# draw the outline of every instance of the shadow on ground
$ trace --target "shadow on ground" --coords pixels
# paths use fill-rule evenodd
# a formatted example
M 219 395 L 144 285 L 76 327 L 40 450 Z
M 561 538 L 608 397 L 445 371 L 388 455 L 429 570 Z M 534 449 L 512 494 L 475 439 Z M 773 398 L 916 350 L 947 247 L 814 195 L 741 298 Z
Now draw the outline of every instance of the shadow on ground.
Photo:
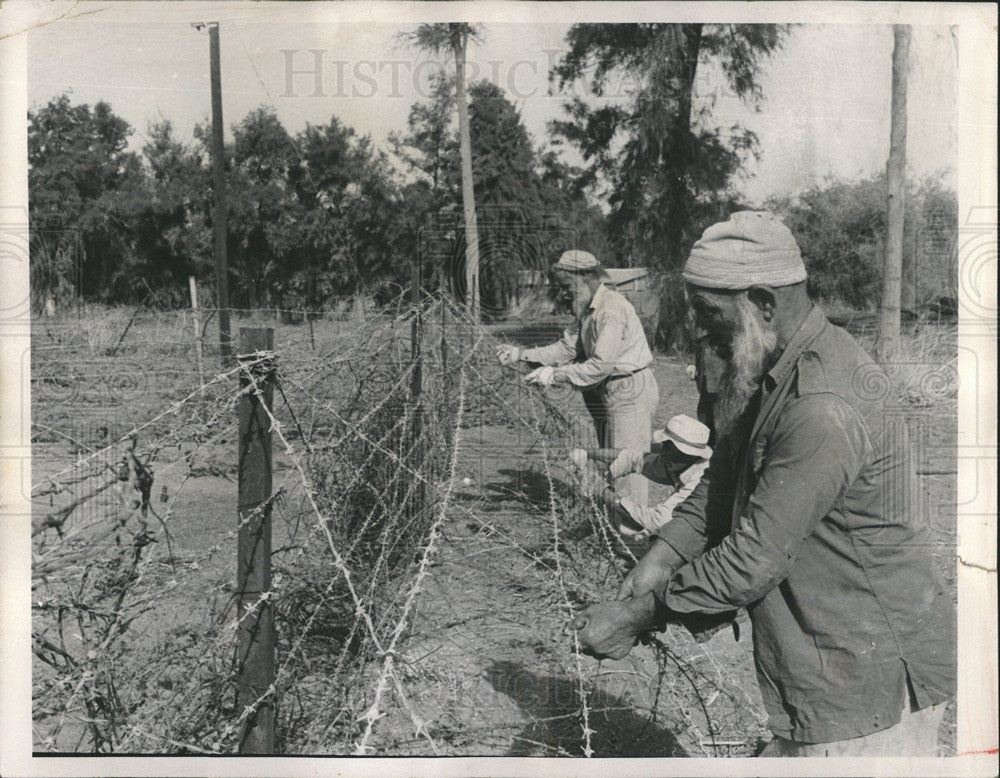
M 513 700 L 532 722 L 513 737 L 507 756 L 569 755 L 582 756 L 583 740 L 579 686 L 576 679 L 557 675 L 539 675 L 517 663 L 509 661 L 495 661 L 486 671 L 486 676 L 495 690 Z M 588 695 L 589 725 L 592 731 L 591 742 L 595 757 L 622 756 L 649 757 L 687 756 L 674 733 L 659 723 L 636 712 L 634 700 L 620 698 L 598 690 Z

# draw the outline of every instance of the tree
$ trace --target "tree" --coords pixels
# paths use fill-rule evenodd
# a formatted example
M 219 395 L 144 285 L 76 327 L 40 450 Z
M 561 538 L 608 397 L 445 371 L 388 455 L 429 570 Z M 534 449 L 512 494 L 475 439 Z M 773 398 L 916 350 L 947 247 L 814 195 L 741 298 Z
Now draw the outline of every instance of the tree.
M 297 205 L 292 183 L 299 174 L 299 162 L 292 139 L 271 108 L 262 107 L 252 111 L 233 127 L 232 165 L 227 188 L 228 212 L 228 244 L 229 270 L 234 281 L 233 300 L 241 299 L 245 307 L 272 306 L 280 303 L 286 280 L 294 270 L 295 257 L 291 247 L 294 224 L 290 218 Z
M 487 306 L 495 313 L 502 313 L 512 292 L 516 291 L 519 270 L 531 268 L 548 260 L 538 242 L 541 212 L 540 179 L 536 170 L 536 160 L 529 136 L 515 107 L 506 97 L 499 86 L 484 80 L 471 85 L 469 106 L 475 188 L 478 193 L 477 212 L 480 257 L 479 284 Z
M 518 111 L 500 87 L 485 80 L 471 85 L 469 107 L 480 260 L 480 285 L 483 301 L 495 315 L 504 313 L 517 284 L 517 272 L 522 269 L 545 269 L 566 248 L 584 247 L 608 258 L 603 213 L 588 200 L 585 188 L 578 183 L 582 171 L 561 162 L 555 148 L 537 152 Z M 454 86 L 440 75 L 433 79 L 430 100 L 414 104 L 410 112 L 406 134 L 390 136 L 397 155 L 417 177 L 406 188 L 407 213 L 419 228 L 427 229 L 434 215 L 447 214 L 460 206 L 460 195 L 457 133 L 454 127 Z M 464 295 L 464 277 L 452 279 L 459 295 Z M 447 258 L 439 257 L 434 271 L 448 270 Z M 435 222 L 439 228 L 447 221 L 442 219 Z
M 880 320 L 879 351 L 882 358 L 889 357 L 898 350 L 900 337 L 901 295 L 905 201 L 905 167 L 907 122 L 906 115 L 908 59 L 911 31 L 909 25 L 894 25 L 893 34 L 890 148 L 886 178 L 887 196 L 887 233 Z
M 120 208 L 130 200 L 119 195 L 137 186 L 142 174 L 139 157 L 126 149 L 132 127 L 114 114 L 109 103 L 72 105 L 67 95 L 60 95 L 38 110 L 28 111 L 29 217 L 33 276 L 65 292 L 108 300 L 119 294 L 129 298 L 147 293 L 128 270 L 134 258 Z M 114 287 L 108 283 L 113 276 L 118 279 Z
M 881 292 L 880 268 L 884 251 L 885 210 L 884 205 L 884 176 L 854 182 L 832 181 L 823 186 L 815 186 L 792 198 L 773 198 L 766 206 L 779 215 L 795 236 L 808 270 L 810 295 L 837 306 L 844 305 L 859 310 L 869 309 Z
M 601 209 L 591 201 L 587 194 L 587 187 L 580 182 L 586 178 L 583 169 L 568 164 L 561 159 L 556 149 L 550 148 L 539 153 L 538 166 L 542 212 L 547 215 L 554 215 L 559 228 L 567 233 L 572 244 L 565 248 L 581 248 L 592 253 L 608 266 L 616 266 L 616 258 L 607 235 L 606 217 Z
M 876 311 L 881 298 L 886 248 L 887 215 L 886 206 L 886 175 L 882 173 L 871 178 L 858 181 L 833 180 L 790 197 L 772 198 L 766 207 L 778 214 L 794 235 L 801 249 L 809 275 L 809 290 L 811 295 L 835 307 L 846 306 L 857 310 Z M 944 170 L 919 181 L 909 181 L 903 196 L 905 204 L 903 243 L 905 265 L 913 269 L 906 280 L 911 286 L 911 312 L 938 302 L 940 297 L 955 298 L 957 283 L 957 258 L 955 253 L 958 225 L 957 195 L 945 182 Z
M 479 320 L 478 281 L 479 245 L 476 217 L 472 164 L 472 155 L 468 111 L 465 90 L 465 62 L 468 43 L 481 37 L 481 26 L 465 23 L 435 23 L 421 25 L 412 33 L 405 37 L 409 42 L 427 51 L 437 54 L 450 50 L 455 60 L 455 93 L 458 112 L 463 209 L 466 238 L 466 278 L 467 304 L 473 320 Z
M 416 239 L 438 215 L 461 206 L 461 177 L 458 134 L 455 129 L 456 119 L 454 84 L 443 69 L 430 78 L 430 99 L 413 103 L 408 117 L 406 134 L 390 133 L 389 140 L 397 157 L 402 160 L 416 179 L 403 185 L 403 198 L 406 204 L 404 218 L 410 226 L 410 235 Z M 420 257 L 425 285 L 454 291 L 453 264 L 447 256 L 428 257 L 416 240 L 411 255 Z
M 186 276 L 205 277 L 213 272 L 212 257 L 210 175 L 199 152 L 175 139 L 171 122 L 165 120 L 151 124 L 147 130 L 148 140 L 141 150 L 145 174 L 132 192 L 123 193 L 123 220 L 133 234 L 132 244 L 136 269 L 163 300 L 182 304 L 187 298 Z
M 568 53 L 553 71 L 561 87 L 584 81 L 596 96 L 605 96 L 618 80 L 629 79 L 636 85 L 625 102 L 594 107 L 577 95 L 566 104 L 567 120 L 552 122 L 552 132 L 577 146 L 588 163 L 585 182 L 608 181 L 610 211 L 608 228 L 623 264 L 652 266 L 667 272 L 660 336 L 667 344 L 679 340 L 683 310 L 677 274 L 694 240 L 704 227 L 734 203 L 729 184 L 745 155 L 754 153 L 756 136 L 737 125 L 724 130 L 710 125 L 709 110 L 694 112 L 694 90 L 699 67 L 714 64 L 726 88 L 741 99 L 755 102 L 761 98 L 759 79 L 762 62 L 779 48 L 787 32 L 787 26 L 754 24 L 577 24 L 567 33 Z
M 357 137 L 354 130 L 332 116 L 328 124 L 319 126 L 309 125 L 297 136 L 296 143 L 302 154 L 302 172 L 296 184 L 297 198 L 305 212 L 304 221 L 296 225 L 295 243 L 304 275 L 299 278 L 299 292 L 318 302 L 346 293 L 366 291 L 381 302 L 393 297 L 409 279 L 409 263 L 414 255 L 415 236 L 407 236 L 401 226 L 408 203 L 399 193 L 391 167 L 385 154 L 374 149 L 369 136 Z
M 430 77 L 430 100 L 414 103 L 408 116 L 406 134 L 390 133 L 389 140 L 396 154 L 429 185 L 430 192 L 439 208 L 457 200 L 460 195 L 459 181 L 460 169 L 456 163 L 459 157 L 459 143 L 453 128 L 455 109 L 454 83 L 442 71 Z

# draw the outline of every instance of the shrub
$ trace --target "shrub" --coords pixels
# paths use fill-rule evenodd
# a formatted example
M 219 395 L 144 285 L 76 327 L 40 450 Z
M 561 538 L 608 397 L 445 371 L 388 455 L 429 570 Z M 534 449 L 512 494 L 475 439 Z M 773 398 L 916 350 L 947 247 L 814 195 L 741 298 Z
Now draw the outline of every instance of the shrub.
M 872 178 L 854 182 L 834 180 L 822 186 L 813 187 L 794 197 L 778 198 L 768 202 L 767 207 L 778 214 L 797 238 L 809 274 L 810 293 L 828 303 L 845 305 L 857 310 L 870 310 L 878 306 L 881 294 L 886 227 L 886 187 L 884 174 Z M 904 257 L 903 306 L 912 309 L 944 295 L 953 297 L 957 279 L 957 256 L 954 250 L 957 233 L 957 195 L 944 184 L 944 173 L 908 184 L 904 233 Z

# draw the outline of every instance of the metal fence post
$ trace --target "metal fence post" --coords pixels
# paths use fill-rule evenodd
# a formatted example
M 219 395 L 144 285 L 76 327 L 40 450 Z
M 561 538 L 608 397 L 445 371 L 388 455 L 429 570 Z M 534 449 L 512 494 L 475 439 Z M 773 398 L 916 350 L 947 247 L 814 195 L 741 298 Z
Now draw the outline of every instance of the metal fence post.
M 270 502 L 272 486 L 272 449 L 269 412 L 272 406 L 274 337 L 272 328 L 239 328 L 240 385 L 245 391 L 256 380 L 260 395 L 250 391 L 241 396 L 239 407 L 237 588 L 239 628 L 238 642 L 239 708 L 241 712 L 267 694 L 275 678 L 275 634 L 272 605 L 269 599 L 261 598 L 271 587 L 271 529 Z M 268 695 L 244 721 L 239 737 L 239 752 L 245 754 L 273 754 L 275 739 L 275 709 L 273 695 Z

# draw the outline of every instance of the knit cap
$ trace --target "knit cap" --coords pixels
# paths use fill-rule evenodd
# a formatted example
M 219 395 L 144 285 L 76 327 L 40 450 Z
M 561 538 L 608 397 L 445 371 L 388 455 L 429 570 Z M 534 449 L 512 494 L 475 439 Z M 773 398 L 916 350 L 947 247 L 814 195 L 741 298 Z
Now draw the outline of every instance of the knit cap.
M 683 278 L 687 283 L 706 288 L 741 290 L 756 285 L 778 287 L 800 282 L 806 280 L 806 272 L 799 248 L 790 230 L 771 212 L 741 211 L 731 215 L 728 221 L 709 226 L 693 247 L 683 271 Z

